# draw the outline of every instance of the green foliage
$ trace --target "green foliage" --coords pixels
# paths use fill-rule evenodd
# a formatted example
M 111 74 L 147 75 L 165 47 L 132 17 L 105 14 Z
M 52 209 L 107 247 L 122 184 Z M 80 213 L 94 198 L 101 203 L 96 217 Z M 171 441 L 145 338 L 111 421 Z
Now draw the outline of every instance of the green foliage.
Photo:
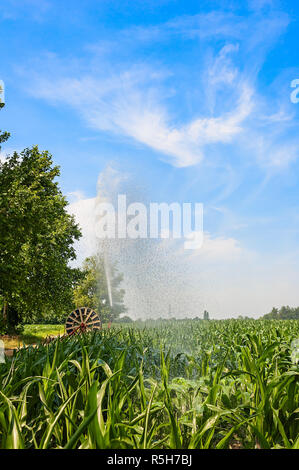
M 284 322 L 257 320 L 211 320 L 207 322 L 184 321 L 160 323 L 153 327 L 151 323 L 135 323 L 56 341 L 44 347 L 22 349 L 0 366 L 0 448 L 38 448 L 161 449 L 166 448 L 198 449 L 238 447 L 252 449 L 299 448 L 299 408 L 298 366 L 292 359 L 294 341 L 299 338 L 299 321 L 289 320 Z
M 24 320 L 31 318 L 48 310 L 55 310 L 56 314 L 72 306 L 72 290 L 79 277 L 79 271 L 70 268 L 68 262 L 76 257 L 73 245 L 74 240 L 80 237 L 80 231 L 73 218 L 66 211 L 67 201 L 61 192 L 55 179 L 59 176 L 59 168 L 53 164 L 51 155 L 46 151 L 40 152 L 36 145 L 30 149 L 26 149 L 19 154 L 15 153 L 9 156 L 0 166 L 0 295 L 8 303 L 7 316 L 9 321 L 9 312 L 16 312 Z
M 299 307 L 293 308 L 292 308 L 288 306 L 283 306 L 279 309 L 273 307 L 272 311 L 269 313 L 264 315 L 262 318 L 267 319 L 285 320 L 288 319 L 295 319 L 299 320 Z
M 10 133 L 6 132 L 2 132 L 0 129 L 0 144 L 8 140 L 10 136 Z M 1 149 L 1 144 L 0 146 L 0 151 Z
M 209 320 L 209 313 L 205 310 L 203 314 L 203 319 L 205 320 Z
M 74 300 L 76 308 L 86 306 L 91 308 L 100 314 L 101 319 L 103 322 L 114 321 L 118 318 L 120 314 L 126 311 L 123 301 L 125 292 L 120 286 L 124 276 L 117 271 L 117 267 L 113 265 L 110 273 L 111 277 L 111 287 L 113 303 L 112 308 L 110 305 L 108 293 L 107 282 L 105 273 L 104 260 L 99 256 L 93 256 L 86 259 L 83 265 L 81 282 L 77 285 L 74 291 Z
M 56 311 L 55 309 L 44 311 L 38 313 L 30 316 L 26 321 L 23 321 L 23 324 L 46 325 L 56 325 L 61 324 L 59 325 L 65 324 L 66 318 L 72 308 L 71 304 L 70 304 L 65 306 L 65 308 L 60 311 Z
M 131 323 L 133 322 L 132 318 L 131 318 L 128 316 L 122 316 L 121 318 L 117 319 L 117 322 L 120 323 Z

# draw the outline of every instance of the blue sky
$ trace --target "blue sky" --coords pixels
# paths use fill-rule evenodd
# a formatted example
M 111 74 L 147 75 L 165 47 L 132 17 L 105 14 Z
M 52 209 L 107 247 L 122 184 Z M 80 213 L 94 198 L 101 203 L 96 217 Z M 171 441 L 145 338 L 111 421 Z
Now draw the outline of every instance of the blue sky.
M 49 150 L 61 168 L 60 186 L 72 203 L 72 207 L 84 229 L 84 240 L 78 248 L 85 256 L 93 243 L 85 243 L 89 236 L 85 215 L 96 195 L 98 177 L 112 167 L 118 175 L 130 175 L 130 181 L 152 201 L 203 202 L 205 209 L 206 250 L 188 261 L 195 271 L 202 267 L 206 285 L 202 287 L 202 304 L 221 316 L 232 314 L 261 314 L 280 304 L 299 304 L 298 282 L 299 162 L 298 105 L 290 101 L 291 81 L 299 77 L 298 50 L 298 8 L 294 1 L 277 0 L 225 1 L 94 1 L 6 0 L 0 2 L 0 38 L 1 50 L 0 77 L 6 85 L 6 106 L 1 112 L 0 128 L 10 130 L 12 137 L 1 153 L 38 144 L 40 148 Z M 212 299 L 215 288 L 219 294 L 216 304 Z

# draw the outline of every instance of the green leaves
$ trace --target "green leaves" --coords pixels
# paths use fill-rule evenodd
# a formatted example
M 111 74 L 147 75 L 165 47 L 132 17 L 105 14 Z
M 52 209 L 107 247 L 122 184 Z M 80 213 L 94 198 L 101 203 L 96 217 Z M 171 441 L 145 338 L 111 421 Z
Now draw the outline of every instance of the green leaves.
M 8 318 L 12 321 L 14 316 L 21 313 L 29 318 L 48 309 L 53 309 L 57 312 L 72 304 L 72 290 L 77 273 L 68 266 L 68 262 L 76 257 L 73 246 L 74 240 L 79 239 L 81 233 L 73 218 L 66 210 L 67 202 L 60 190 L 55 180 L 59 173 L 59 168 L 53 164 L 51 155 L 47 151 L 41 152 L 36 146 L 19 153 L 10 154 L 0 168 L 0 294 L 8 303 Z
M 8 140 L 10 136 L 10 133 L 6 132 L 2 132 L 0 129 L 0 144 Z M 1 149 L 1 144 L 0 146 L 0 151 Z M 1 161 L 0 164 L 1 166 Z

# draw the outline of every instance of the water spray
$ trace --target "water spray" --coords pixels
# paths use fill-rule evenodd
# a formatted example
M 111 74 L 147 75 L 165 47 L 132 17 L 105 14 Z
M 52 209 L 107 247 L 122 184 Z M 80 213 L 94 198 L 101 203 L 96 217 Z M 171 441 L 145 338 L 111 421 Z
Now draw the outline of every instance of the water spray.
M 108 296 L 109 300 L 110 307 L 112 310 L 113 304 L 112 294 L 111 283 L 111 279 L 109 265 L 107 258 L 107 254 L 105 250 L 104 253 L 104 267 L 107 285 Z M 110 329 L 112 322 L 112 313 L 111 311 L 110 318 L 108 325 L 109 330 Z

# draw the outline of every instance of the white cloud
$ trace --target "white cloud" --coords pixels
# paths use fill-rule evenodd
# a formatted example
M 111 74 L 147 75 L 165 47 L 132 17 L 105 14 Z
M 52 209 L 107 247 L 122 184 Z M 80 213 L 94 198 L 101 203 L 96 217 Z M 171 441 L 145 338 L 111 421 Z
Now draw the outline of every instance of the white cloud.
M 240 244 L 236 239 L 232 238 L 216 237 L 212 237 L 211 234 L 206 232 L 204 234 L 203 241 L 202 245 L 200 244 L 198 249 L 190 251 L 190 256 L 201 258 L 207 262 L 217 262 L 233 260 L 238 259 L 242 253 L 242 250 Z
M 79 191 L 75 192 L 77 197 L 75 201 L 70 203 L 67 208 L 67 211 L 74 216 L 77 224 L 79 224 L 82 233 L 82 237 L 77 241 L 75 241 L 74 245 L 76 252 L 77 256 L 77 260 L 73 264 L 77 265 L 81 265 L 85 258 L 92 255 L 96 252 L 97 246 L 97 242 L 95 234 L 95 219 L 94 212 L 95 202 L 95 198 L 84 198 L 82 193 Z

